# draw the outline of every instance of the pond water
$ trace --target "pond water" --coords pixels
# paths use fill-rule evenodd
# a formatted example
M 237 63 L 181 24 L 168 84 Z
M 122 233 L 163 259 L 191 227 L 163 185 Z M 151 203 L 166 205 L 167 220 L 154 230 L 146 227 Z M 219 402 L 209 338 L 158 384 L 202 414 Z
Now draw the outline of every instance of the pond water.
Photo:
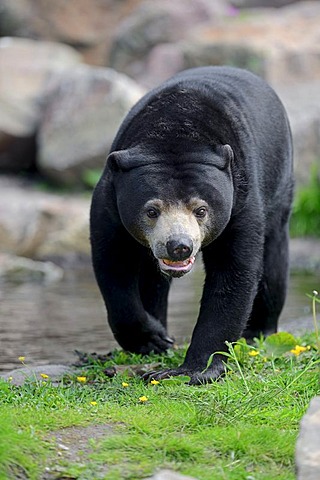
M 77 359 L 73 351 L 106 353 L 117 345 L 107 324 L 104 306 L 90 267 L 81 269 L 69 270 L 62 281 L 46 285 L 34 283 L 25 283 L 19 284 L 7 283 L 1 284 L 0 303 L 0 371 L 10 370 L 20 365 L 18 356 L 24 356 L 27 365 L 44 365 L 50 363 L 71 363 Z M 203 281 L 202 267 L 198 265 L 192 273 L 182 279 L 174 280 L 169 299 L 169 331 L 175 338 L 178 344 L 189 339 L 196 320 Z M 320 273 L 309 275 L 291 275 L 287 301 L 280 320 L 280 329 L 294 333 L 313 328 L 311 313 L 311 303 L 305 294 L 310 293 L 315 289 L 320 291 Z

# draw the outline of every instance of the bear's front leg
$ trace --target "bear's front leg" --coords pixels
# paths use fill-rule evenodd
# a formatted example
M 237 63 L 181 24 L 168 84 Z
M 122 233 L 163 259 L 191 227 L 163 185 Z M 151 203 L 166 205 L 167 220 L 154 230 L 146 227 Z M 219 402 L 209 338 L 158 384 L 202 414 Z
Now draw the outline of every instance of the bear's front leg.
M 173 346 L 173 341 L 168 335 L 163 319 L 158 319 L 146 310 L 141 299 L 139 281 L 139 273 L 142 267 L 144 254 L 143 247 L 137 244 L 135 240 L 122 229 L 118 231 L 100 227 L 91 238 L 92 253 L 94 272 L 108 312 L 108 321 L 117 342 L 126 350 L 136 353 L 147 354 L 151 352 L 161 353 Z

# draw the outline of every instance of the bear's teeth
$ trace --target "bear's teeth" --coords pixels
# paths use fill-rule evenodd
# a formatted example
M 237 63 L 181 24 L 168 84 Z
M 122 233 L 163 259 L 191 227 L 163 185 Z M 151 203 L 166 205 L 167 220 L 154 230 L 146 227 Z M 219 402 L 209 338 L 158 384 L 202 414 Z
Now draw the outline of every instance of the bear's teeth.
M 166 265 L 175 267 L 179 267 L 188 266 L 190 262 L 191 264 L 192 259 L 188 258 L 190 259 L 188 259 L 184 261 L 172 261 L 164 259 L 163 262 Z

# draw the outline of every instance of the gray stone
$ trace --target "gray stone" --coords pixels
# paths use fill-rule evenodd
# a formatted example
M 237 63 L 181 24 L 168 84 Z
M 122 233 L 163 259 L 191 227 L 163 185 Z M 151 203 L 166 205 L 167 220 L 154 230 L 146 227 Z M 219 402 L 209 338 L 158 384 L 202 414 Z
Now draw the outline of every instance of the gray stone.
M 0 253 L 0 279 L 16 283 L 28 282 L 47 283 L 55 282 L 61 280 L 63 276 L 63 269 L 51 262 L 47 262 L 35 261 L 28 258 Z
M 279 84 L 288 85 L 293 83 L 313 81 L 317 78 L 320 79 L 320 46 L 318 38 L 320 15 L 320 4 L 316 1 L 310 1 L 287 6 L 281 9 L 281 14 L 276 9 L 263 9 L 250 14 L 245 19 L 240 16 L 236 16 L 218 24 L 200 27 L 191 31 L 185 47 L 188 58 L 188 62 L 228 64 L 247 68 L 261 75 L 273 85 Z M 236 51 L 239 56 L 238 61 Z M 210 52 L 212 57 L 210 62 Z
M 56 384 L 60 381 L 63 376 L 69 373 L 74 373 L 75 370 L 65 365 L 58 365 L 48 365 L 29 367 L 24 367 L 7 372 L 1 376 L 3 379 L 8 381 L 14 385 L 21 386 L 27 381 L 51 381 L 51 383 Z M 48 375 L 48 379 L 43 378 L 40 374 Z
M 148 479 L 146 480 L 196 480 L 196 478 L 180 474 L 167 469 L 163 469 Z
M 77 66 L 72 71 L 56 78 L 50 90 L 50 94 L 43 111 L 38 136 L 38 165 L 42 173 L 57 182 L 64 184 L 81 184 L 84 171 L 93 168 L 102 168 L 105 163 L 105 159 L 120 123 L 127 112 L 131 107 L 142 95 L 143 91 L 135 82 L 124 75 L 118 73 L 111 69 L 85 66 Z
M 302 0 L 232 0 L 232 4 L 237 7 L 240 8 L 249 8 L 270 7 L 280 8 L 282 7 L 289 4 L 295 3 Z
M 113 31 L 120 19 L 127 16 L 141 0 L 128 0 L 124 1 L 114 0 L 57 0 L 50 2 L 46 0 L 0 0 L 0 37 L 5 35 L 62 42 L 72 46 L 82 53 L 86 62 L 98 65 L 104 65 Z
M 320 272 L 320 242 L 318 238 L 295 238 L 290 240 L 290 268 L 293 272 L 297 271 L 312 272 L 316 271 Z
M 147 0 L 137 7 L 115 30 L 113 42 L 111 46 L 109 61 L 110 66 L 133 77 L 143 81 L 145 72 L 145 65 L 149 52 L 158 45 L 164 43 L 171 43 L 183 38 L 198 25 L 206 24 L 210 20 L 218 19 L 229 13 L 229 3 L 225 0 L 193 0 L 192 2 L 164 0 L 160 2 L 151 2 Z
M 301 422 L 299 437 L 296 447 L 296 458 L 297 480 L 319 480 L 320 476 L 320 397 L 315 397 L 311 402 L 308 410 Z
M 57 195 L 33 189 L 31 185 L 21 180 L 10 177 L 0 176 L 1 199 L 0 218 L 0 242 L 2 252 L 38 259 L 84 255 L 89 255 L 89 230 L 88 225 L 90 200 L 79 195 Z
M 47 85 L 48 80 L 52 74 L 69 69 L 73 69 L 75 65 L 80 63 L 81 58 L 77 52 L 70 47 L 62 44 L 51 42 L 42 42 L 26 39 L 8 37 L 0 39 L 0 69 L 1 73 L 0 92 L 0 132 L 4 132 L 17 137 L 27 137 L 34 133 L 38 124 L 42 97 Z
M 320 171 L 320 79 L 309 82 L 304 82 L 294 85 L 277 85 L 275 88 L 287 111 L 292 129 L 294 149 L 294 160 L 295 174 L 297 185 L 305 184 L 309 184 L 311 166 L 315 163 L 318 167 L 318 171 Z
M 164 78 L 168 63 L 174 51 L 174 59 L 178 58 L 177 63 L 172 65 L 169 74 L 184 68 L 210 64 L 227 64 L 247 68 L 261 75 L 272 84 L 281 83 L 286 84 L 301 81 L 311 81 L 316 78 L 320 79 L 320 45 L 318 39 L 318 29 L 320 18 L 320 3 L 315 1 L 297 3 L 281 8 L 281 15 L 278 9 L 266 8 L 249 11 L 246 16 L 238 15 L 236 10 L 224 3 L 211 2 L 212 8 L 207 8 L 205 20 L 194 12 L 188 12 L 179 6 L 179 2 L 171 2 L 171 8 L 165 1 L 160 4 L 142 4 L 137 11 L 121 24 L 110 53 L 110 62 L 113 67 L 124 72 L 137 79 L 145 86 L 153 86 Z M 161 44 L 178 42 L 178 47 L 171 49 L 168 57 L 163 53 L 159 56 L 159 50 L 153 51 Z M 155 66 L 160 75 L 160 80 L 151 70 Z
M 0 171 L 18 171 L 28 169 L 34 165 L 36 156 L 35 151 L 35 133 L 39 120 L 41 108 L 41 101 L 49 79 L 52 74 L 69 68 L 73 68 L 81 59 L 78 53 L 71 48 L 61 44 L 50 42 L 37 42 L 32 40 L 13 38 L 1 38 L 0 43 L 0 70 L 1 74 L 0 85 Z

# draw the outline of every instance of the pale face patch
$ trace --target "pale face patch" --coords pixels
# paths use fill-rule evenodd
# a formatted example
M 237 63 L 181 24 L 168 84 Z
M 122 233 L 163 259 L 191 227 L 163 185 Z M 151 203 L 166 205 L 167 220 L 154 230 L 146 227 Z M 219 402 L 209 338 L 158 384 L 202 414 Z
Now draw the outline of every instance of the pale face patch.
M 195 260 L 195 258 L 206 236 L 209 220 L 209 208 L 206 202 L 198 198 L 193 198 L 187 204 L 181 201 L 173 203 L 168 203 L 162 200 L 158 199 L 149 200 L 143 207 L 143 224 L 142 226 L 146 242 L 151 249 L 156 259 L 158 260 L 160 269 L 165 273 L 174 277 L 180 277 L 192 270 Z

